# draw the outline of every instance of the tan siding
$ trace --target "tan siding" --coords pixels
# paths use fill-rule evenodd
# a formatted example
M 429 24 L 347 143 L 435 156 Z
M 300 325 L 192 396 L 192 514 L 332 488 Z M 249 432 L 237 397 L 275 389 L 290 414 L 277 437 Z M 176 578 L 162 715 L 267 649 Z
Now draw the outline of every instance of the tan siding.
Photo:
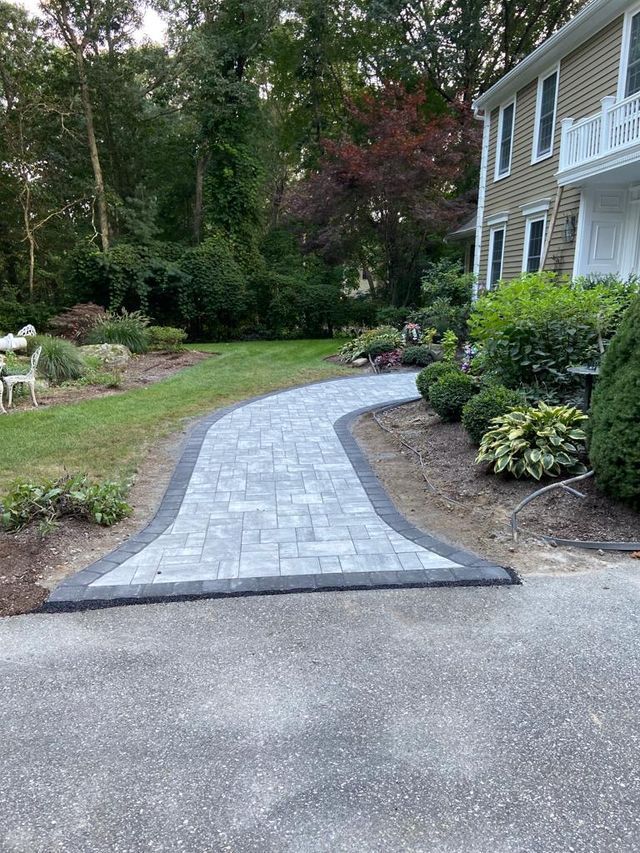
M 488 273 L 489 228 L 486 224 L 487 218 L 505 211 L 509 212 L 503 271 L 505 279 L 519 275 L 522 268 L 526 221 L 521 212 L 521 206 L 543 199 L 550 199 L 548 222 L 549 227 L 558 190 L 556 177 L 559 161 L 561 119 L 568 117 L 578 120 L 598 111 L 602 97 L 616 94 L 622 39 L 623 20 L 621 16 L 561 61 L 557 114 L 552 157 L 535 164 L 531 164 L 537 93 L 537 79 L 517 92 L 513 158 L 510 176 L 494 182 L 499 110 L 492 111 L 491 117 L 490 138 L 479 280 L 486 280 Z M 574 244 L 564 242 L 565 218 L 578 214 L 580 194 L 576 188 L 565 188 L 552 234 L 545 268 L 571 274 L 574 260 Z

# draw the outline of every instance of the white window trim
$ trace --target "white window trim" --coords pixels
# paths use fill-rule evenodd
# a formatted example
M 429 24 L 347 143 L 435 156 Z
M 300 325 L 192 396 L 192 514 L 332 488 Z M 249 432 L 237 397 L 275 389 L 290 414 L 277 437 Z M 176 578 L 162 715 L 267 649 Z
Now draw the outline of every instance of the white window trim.
M 517 97 L 515 96 L 500 106 L 499 113 L 498 129 L 496 140 L 496 149 L 494 175 L 494 182 L 510 177 L 513 158 L 513 153 L 515 141 L 516 116 L 517 108 Z M 501 173 L 499 172 L 501 152 L 501 144 L 503 125 L 503 118 L 504 110 L 513 105 L 513 114 L 511 138 L 509 157 L 509 165 L 507 170 Z
M 486 284 L 487 290 L 491 290 L 496 282 L 501 280 L 504 272 L 504 259 L 507 234 L 507 220 L 505 218 L 490 229 L 489 249 L 488 260 L 487 277 Z M 494 284 L 492 280 L 493 255 L 495 234 L 500 231 L 504 232 L 501 257 L 500 262 L 500 275 Z
M 487 217 L 486 220 L 486 224 L 489 226 L 494 226 L 502 224 L 507 222 L 509 217 L 509 211 L 502 211 Z
M 544 248 L 547 237 L 547 227 L 548 221 L 547 212 L 545 211 L 542 216 L 540 213 L 528 216 L 526 220 L 522 267 L 522 272 L 526 274 L 529 260 L 529 248 L 531 227 L 532 223 L 537 222 L 542 220 L 544 223 L 542 237 L 542 253 L 544 253 Z
M 559 92 L 560 88 L 560 68 L 561 64 L 559 61 L 555 66 L 539 76 L 537 86 L 535 118 L 532 153 L 531 164 L 535 164 L 548 159 L 553 156 L 555 144 Z M 553 118 L 553 127 L 550 150 L 540 155 L 537 154 L 539 141 L 540 123 L 542 103 L 542 89 L 544 81 L 554 74 L 557 74 Z
M 551 199 L 542 199 L 525 204 L 520 207 L 523 216 L 533 218 L 535 218 L 535 214 L 547 213 L 551 205 Z
M 626 96 L 626 82 L 628 66 L 632 19 L 640 12 L 640 2 L 625 12 L 623 24 L 623 33 L 617 92 L 617 100 L 623 100 Z

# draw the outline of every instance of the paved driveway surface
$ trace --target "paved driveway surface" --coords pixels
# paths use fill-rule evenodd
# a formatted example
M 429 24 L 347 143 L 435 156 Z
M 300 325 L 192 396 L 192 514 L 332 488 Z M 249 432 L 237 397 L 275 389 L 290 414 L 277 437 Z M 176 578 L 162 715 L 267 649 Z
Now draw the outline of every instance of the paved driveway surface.
M 194 851 L 276 853 L 418 851 L 426 853 L 596 853 L 640 850 L 640 589 L 635 571 L 621 571 L 579 576 L 528 579 L 522 587 L 435 589 L 329 593 L 205 601 L 12 618 L 0 622 L 0 850 L 5 851 Z

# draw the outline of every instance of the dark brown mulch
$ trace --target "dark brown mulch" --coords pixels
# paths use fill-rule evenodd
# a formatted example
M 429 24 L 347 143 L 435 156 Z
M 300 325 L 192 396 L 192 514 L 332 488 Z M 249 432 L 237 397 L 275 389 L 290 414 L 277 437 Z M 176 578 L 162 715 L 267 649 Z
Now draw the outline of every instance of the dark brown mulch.
M 637 541 L 640 537 L 640 514 L 607 498 L 598 492 L 590 479 L 577 487 L 586 494 L 585 500 L 555 491 L 532 502 L 519 516 L 524 536 L 523 545 L 515 552 L 511 541 L 509 521 L 512 510 L 522 499 L 546 483 L 537 484 L 528 480 L 520 481 L 494 475 L 475 463 L 476 449 L 471 443 L 462 425 L 442 423 L 422 402 L 394 408 L 382 416 L 382 421 L 393 433 L 421 451 L 429 479 L 439 494 L 433 494 L 426 485 L 415 457 L 400 446 L 394 437 L 383 432 L 370 416 L 363 417 L 355 428 L 356 435 L 366 449 L 375 468 L 401 509 L 424 528 L 494 558 L 522 563 L 521 568 L 533 570 L 550 550 L 546 544 L 536 549 L 535 533 L 570 539 L 609 541 Z M 584 565 L 602 556 L 574 549 L 571 553 Z M 618 562 L 629 557 L 617 552 L 610 558 Z M 534 548 L 529 560 L 524 550 Z M 555 553 L 553 561 L 558 562 L 560 555 Z
M 111 388 L 101 385 L 94 386 L 81 384 L 48 388 L 37 395 L 39 404 L 43 406 L 60 405 L 83 401 L 89 399 L 117 394 L 158 382 L 176 373 L 205 359 L 213 357 L 218 353 L 203 352 L 186 350 L 178 353 L 162 352 L 152 352 L 132 357 L 122 375 L 121 381 L 117 388 Z M 8 413 L 32 406 L 27 395 L 23 395 L 15 400 L 15 407 Z
M 0 616 L 9 616 L 36 610 L 48 595 L 48 591 L 66 577 L 80 570 L 112 550 L 136 531 L 140 530 L 152 516 L 163 494 L 180 453 L 183 438 L 183 434 L 171 436 L 153 446 L 154 450 L 139 468 L 129 499 L 134 507 L 133 515 L 110 529 L 76 519 L 66 519 L 52 532 L 43 538 L 34 526 L 17 534 L 0 532 Z

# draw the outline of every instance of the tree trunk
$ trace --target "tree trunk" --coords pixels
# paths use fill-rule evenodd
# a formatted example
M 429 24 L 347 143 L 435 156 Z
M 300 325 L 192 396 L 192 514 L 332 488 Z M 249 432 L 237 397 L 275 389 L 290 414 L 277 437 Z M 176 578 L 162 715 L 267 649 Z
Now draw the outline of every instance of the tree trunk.
M 99 154 L 96 139 L 90 93 L 85 71 L 83 53 L 79 44 L 75 48 L 75 55 L 79 78 L 81 97 L 85 119 L 90 157 L 94 176 L 99 227 L 102 249 L 105 253 L 109 248 L 110 233 L 105 188 Z
M 34 299 L 35 277 L 35 238 L 31 226 L 31 194 L 28 179 L 25 182 L 25 189 L 23 205 L 23 215 L 26 239 L 29 247 L 29 269 L 28 276 L 29 298 L 32 303 Z
M 208 150 L 203 149 L 198 156 L 196 164 L 196 177 L 193 222 L 193 240 L 196 245 L 200 243 L 202 236 L 204 192 L 204 181 L 210 160 L 210 154 Z

